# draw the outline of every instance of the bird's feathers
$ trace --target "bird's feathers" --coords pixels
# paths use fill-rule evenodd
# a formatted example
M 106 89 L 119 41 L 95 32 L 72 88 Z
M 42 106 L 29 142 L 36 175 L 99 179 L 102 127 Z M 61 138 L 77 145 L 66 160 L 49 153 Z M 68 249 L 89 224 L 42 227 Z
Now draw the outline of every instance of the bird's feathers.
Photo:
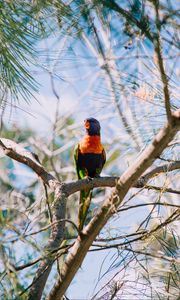
M 88 212 L 92 197 L 92 190 L 88 190 L 90 189 L 86 190 L 82 190 L 80 193 L 79 209 L 78 216 L 78 226 L 79 230 L 82 230 L 87 216 Z
M 78 179 L 82 179 L 87 176 L 92 178 L 100 175 L 101 172 L 106 160 L 106 156 L 105 151 L 101 143 L 100 136 L 100 124 L 96 119 L 90 118 L 85 121 L 85 126 L 87 133 L 80 143 L 75 147 L 74 152 L 74 157 Z M 82 229 L 87 215 L 91 200 L 92 196 L 92 190 L 87 189 L 80 192 L 80 202 L 78 220 L 78 225 L 80 230 Z

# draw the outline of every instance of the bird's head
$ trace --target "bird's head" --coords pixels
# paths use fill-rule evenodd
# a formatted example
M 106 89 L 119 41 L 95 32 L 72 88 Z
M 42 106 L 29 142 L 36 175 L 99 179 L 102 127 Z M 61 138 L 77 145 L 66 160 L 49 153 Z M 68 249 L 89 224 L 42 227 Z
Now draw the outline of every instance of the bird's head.
M 88 118 L 84 120 L 84 126 L 88 135 L 93 135 L 91 136 L 100 135 L 100 129 L 101 129 L 99 121 L 94 118 Z

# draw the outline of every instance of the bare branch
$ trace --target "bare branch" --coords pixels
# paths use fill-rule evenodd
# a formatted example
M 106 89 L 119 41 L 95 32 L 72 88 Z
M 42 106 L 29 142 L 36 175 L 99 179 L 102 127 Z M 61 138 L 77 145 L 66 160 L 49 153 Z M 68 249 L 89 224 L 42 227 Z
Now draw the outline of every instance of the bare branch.
M 156 15 L 156 21 L 157 33 L 156 38 L 154 42 L 156 55 L 157 55 L 157 59 L 162 82 L 163 86 L 164 99 L 165 103 L 166 112 L 168 121 L 171 122 L 172 120 L 171 110 L 170 95 L 168 85 L 168 79 L 165 71 L 163 59 L 162 54 L 162 48 L 160 34 L 160 27 L 159 8 L 159 1 L 153 1 L 154 6 Z
M 125 234 L 123 235 L 110 238 L 98 238 L 94 241 L 101 242 L 106 242 L 113 241 L 126 238 L 128 237 L 132 237 L 133 236 L 145 234 L 147 231 L 148 230 L 142 230 L 138 232 L 134 232 L 130 234 Z
M 65 217 L 66 203 L 66 196 L 61 189 L 56 189 L 55 192 L 55 200 L 52 207 L 52 230 L 51 235 L 47 244 L 45 248 L 44 249 L 44 258 L 40 264 L 36 272 L 36 274 L 33 280 L 31 288 L 27 299 L 30 300 L 37 299 L 37 300 L 41 299 L 42 293 L 47 280 L 54 262 L 54 255 L 52 254 L 54 250 L 57 250 L 64 238 Z M 58 220 L 64 220 L 63 222 L 59 223 L 58 224 Z
M 63 220 L 58 220 L 58 221 L 54 223 L 50 223 L 50 224 L 36 231 L 26 234 L 21 235 L 17 237 L 13 237 L 15 236 L 9 237 L 8 243 L 9 242 L 13 243 L 19 240 L 20 239 L 32 236 L 40 233 L 47 230 L 48 229 L 52 227 L 52 225 L 59 224 L 57 223 L 64 222 L 71 223 L 76 230 L 78 234 L 79 230 L 76 224 L 72 221 L 68 219 L 61 219 Z
M 161 193 L 165 193 L 163 192 L 167 193 L 180 194 L 180 190 L 176 190 L 169 188 L 163 187 L 165 186 L 161 187 L 152 185 L 146 185 L 145 187 L 146 189 L 150 189 L 161 192 Z
M 51 235 L 47 244 L 44 250 L 44 258 L 41 262 L 38 268 L 32 284 L 28 298 L 29 300 L 36 298 L 37 300 L 40 299 L 46 282 L 54 262 L 54 255 L 50 254 L 54 251 L 53 250 L 58 248 L 62 241 L 64 237 L 64 231 L 65 221 L 61 222 L 57 222 L 60 220 L 65 220 L 66 196 L 63 190 L 63 184 L 55 179 L 53 176 L 44 169 L 31 152 L 26 150 L 10 140 L 4 139 L 0 139 L 0 147 L 7 156 L 28 166 L 42 179 L 44 183 L 48 185 L 55 193 L 54 202 L 52 208 L 52 227 Z
M 152 253 L 144 252 L 143 252 L 139 250 L 134 250 L 126 246 L 125 245 L 124 250 L 128 250 L 127 251 L 142 255 L 147 256 L 154 258 L 161 259 L 165 260 L 171 263 L 175 263 L 175 262 L 179 264 L 180 262 L 180 260 L 170 257 L 163 255 L 157 255 L 159 254 L 153 255 Z
M 63 185 L 63 190 L 67 197 L 72 194 L 78 191 L 82 190 L 86 188 L 90 188 L 92 189 L 98 187 L 115 187 L 119 178 L 120 177 L 111 177 L 109 176 L 105 177 L 95 178 L 90 181 L 87 179 L 80 180 L 68 183 L 63 183 L 63 184 L 56 180 L 56 178 L 46 171 L 42 166 L 35 158 L 31 152 L 26 150 L 18 145 L 18 144 L 8 139 L 4 139 L 0 138 L 0 146 L 4 152 L 5 155 L 28 166 L 42 179 L 44 183 L 49 185 L 50 188 L 54 191 L 57 189 L 61 189 L 61 184 Z M 138 179 L 136 183 L 133 184 L 133 187 L 139 188 L 144 187 L 149 179 L 160 174 L 180 169 L 180 161 L 173 161 L 175 162 L 168 163 L 157 167 L 146 173 Z
M 165 202 L 161 203 L 162 202 L 151 202 L 149 203 L 142 203 L 138 204 L 125 207 L 122 207 L 117 210 L 117 212 L 127 211 L 127 210 L 135 208 L 147 206 L 151 205 L 156 206 L 156 205 L 159 206 L 157 205 L 162 206 L 167 206 L 176 208 L 180 208 L 180 205 L 173 204 Z
M 127 11 L 120 6 L 113 0 L 109 1 L 105 0 L 102 0 L 103 5 L 112 9 L 124 17 L 127 21 L 132 23 L 136 25 L 145 35 L 153 44 L 155 47 L 155 51 L 157 55 L 159 68 L 163 85 L 163 91 L 164 95 L 165 105 L 168 121 L 170 122 L 172 121 L 171 114 L 170 97 L 168 85 L 168 81 L 167 76 L 165 72 L 163 60 L 161 52 L 162 47 L 161 44 L 159 30 L 160 30 L 159 25 L 160 24 L 158 6 L 158 1 L 151 1 L 154 3 L 156 14 L 156 18 L 157 34 L 155 39 L 155 35 L 150 32 L 148 25 L 147 27 L 143 22 L 143 18 L 141 22 L 134 17 Z
M 153 234 L 169 224 L 177 220 L 180 215 L 180 209 L 176 209 L 168 218 L 151 230 L 149 232 L 147 231 L 142 232 L 142 234 L 136 238 L 132 239 L 133 240 L 128 240 L 121 243 L 111 244 L 102 244 L 94 243 L 93 246 L 99 248 L 96 248 L 89 251 L 107 250 L 105 249 L 116 248 L 121 247 L 128 244 L 132 244 L 133 242 L 142 241 L 146 240 L 148 238 L 152 235 L 155 235 Z
M 159 224 L 149 232 L 148 231 L 142 239 L 143 240 L 147 238 L 156 232 L 160 229 L 169 224 L 173 222 L 178 219 L 178 218 L 180 215 L 180 210 L 179 208 L 177 209 L 163 222 Z
M 3 150 L 4 154 L 13 159 L 28 166 L 29 167 L 42 179 L 44 183 L 48 184 L 50 187 L 54 189 L 54 182 L 56 181 L 54 177 L 51 174 L 47 173 L 40 163 L 37 160 L 34 154 L 27 150 L 22 147 L 16 143 L 8 139 L 1 138 L 0 141 L 0 148 Z M 52 183 L 53 180 L 53 185 Z
M 141 177 L 139 181 L 137 181 L 137 187 L 139 182 L 139 185 L 140 183 L 139 187 L 142 187 L 145 185 L 150 178 L 157 176 L 162 173 L 166 173 L 170 171 L 173 171 L 180 168 L 180 161 L 175 161 L 177 162 L 174 162 L 162 165 L 157 167 L 146 173 Z M 141 185 L 140 181 L 141 183 L 142 181 L 142 186 Z
M 90 181 L 87 179 L 80 180 L 68 183 L 65 183 L 65 184 L 64 188 L 68 196 L 78 191 L 82 190 L 86 188 L 90 188 L 92 189 L 98 187 L 115 187 L 119 178 L 120 177 L 112 177 L 108 176 L 106 177 L 94 178 Z M 176 162 L 165 164 L 161 166 L 157 167 L 146 173 L 138 179 L 136 183 L 133 184 L 133 187 L 141 188 L 146 186 L 147 181 L 151 178 L 160 175 L 161 173 L 165 173 L 176 170 L 180 169 L 180 161 L 176 161 Z

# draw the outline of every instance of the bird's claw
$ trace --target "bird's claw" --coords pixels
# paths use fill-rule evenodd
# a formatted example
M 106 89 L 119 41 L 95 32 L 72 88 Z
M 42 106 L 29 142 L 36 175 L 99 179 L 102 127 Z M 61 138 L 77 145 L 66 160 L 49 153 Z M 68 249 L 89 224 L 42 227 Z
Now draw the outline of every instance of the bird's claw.
M 94 179 L 92 178 L 89 176 L 88 176 L 85 178 L 89 181 L 92 181 Z

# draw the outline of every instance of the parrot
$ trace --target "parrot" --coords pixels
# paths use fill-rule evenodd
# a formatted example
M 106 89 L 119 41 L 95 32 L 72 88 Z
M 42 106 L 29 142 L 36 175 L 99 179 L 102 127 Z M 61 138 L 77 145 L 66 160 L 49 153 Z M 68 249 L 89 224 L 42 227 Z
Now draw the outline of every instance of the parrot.
M 78 179 L 83 179 L 87 177 L 90 180 L 95 177 L 100 177 L 100 174 L 106 161 L 106 154 L 103 145 L 101 144 L 101 140 L 100 131 L 101 129 L 99 121 L 91 117 L 84 120 L 84 125 L 86 133 L 82 140 L 75 146 L 74 153 L 74 157 L 76 169 L 76 174 L 77 172 Z M 86 189 L 81 191 L 80 192 L 80 196 L 78 218 L 78 229 L 81 231 L 83 228 L 86 218 L 90 204 L 92 196 L 92 189 Z

